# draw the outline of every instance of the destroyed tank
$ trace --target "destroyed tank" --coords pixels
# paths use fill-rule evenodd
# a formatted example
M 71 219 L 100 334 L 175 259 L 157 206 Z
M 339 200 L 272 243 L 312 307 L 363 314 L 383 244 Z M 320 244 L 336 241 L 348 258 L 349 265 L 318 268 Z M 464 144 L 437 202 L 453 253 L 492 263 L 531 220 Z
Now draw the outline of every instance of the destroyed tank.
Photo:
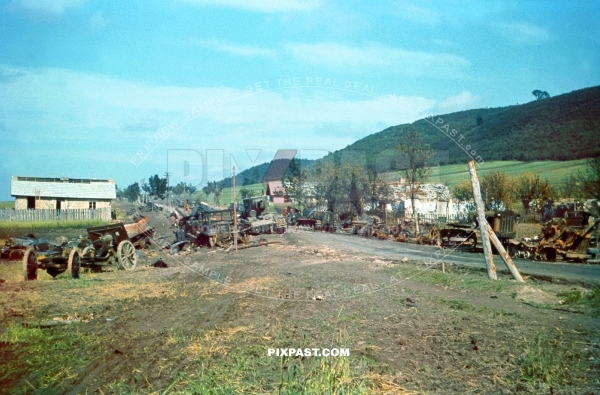
M 240 214 L 240 235 L 256 235 L 274 233 L 281 234 L 286 232 L 287 222 L 285 217 L 277 213 L 268 212 L 269 202 L 268 196 L 262 196 L 252 197 L 243 199 L 243 210 Z

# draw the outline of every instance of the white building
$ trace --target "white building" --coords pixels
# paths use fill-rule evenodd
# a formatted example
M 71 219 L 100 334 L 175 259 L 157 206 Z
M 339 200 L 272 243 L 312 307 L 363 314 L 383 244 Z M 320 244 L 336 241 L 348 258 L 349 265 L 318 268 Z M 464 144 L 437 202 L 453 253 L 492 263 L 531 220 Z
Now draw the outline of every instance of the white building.
M 449 189 L 445 184 L 421 184 L 416 187 L 416 194 L 415 201 L 416 211 L 421 214 L 429 214 L 443 216 L 456 215 L 458 212 L 458 205 L 452 201 Z M 412 215 L 411 191 L 409 185 L 398 183 L 392 183 L 390 186 L 392 187 L 397 203 L 389 206 L 387 210 L 396 211 L 403 207 L 405 215 L 410 216 Z
M 116 186 L 114 180 L 58 178 L 25 177 L 13 176 L 11 180 L 11 195 L 15 197 L 15 209 L 91 209 L 110 208 L 112 200 L 116 198 Z

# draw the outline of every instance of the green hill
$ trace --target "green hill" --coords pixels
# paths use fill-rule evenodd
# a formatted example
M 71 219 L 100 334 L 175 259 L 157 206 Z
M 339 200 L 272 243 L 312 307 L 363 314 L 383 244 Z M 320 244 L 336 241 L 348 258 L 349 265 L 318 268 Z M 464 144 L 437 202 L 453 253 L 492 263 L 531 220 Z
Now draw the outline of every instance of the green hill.
M 520 105 L 495 108 L 476 109 L 434 116 L 414 122 L 412 126 L 421 132 L 424 139 L 438 154 L 431 160 L 435 167 L 430 182 L 446 182 L 450 187 L 468 178 L 465 164 L 472 158 L 478 160 L 480 174 L 499 169 L 515 176 L 526 171 L 535 172 L 555 185 L 562 183 L 569 176 L 586 167 L 582 159 L 600 155 L 600 85 Z M 336 151 L 319 160 L 358 161 L 376 168 L 379 173 L 385 173 L 389 181 L 398 179 L 396 164 L 396 147 L 408 123 L 388 128 L 359 140 L 343 149 Z M 264 163 L 247 169 L 236 176 L 238 186 L 251 185 L 258 190 L 258 184 L 265 174 L 270 163 Z M 300 167 L 313 166 L 317 161 L 302 160 Z M 222 181 L 225 187 L 231 186 L 231 177 Z M 471 157 L 464 152 L 468 147 Z
M 425 142 L 438 152 L 434 162 L 451 164 L 467 162 L 470 158 L 465 152 L 466 147 L 479 162 L 504 160 L 533 161 L 558 160 L 575 160 L 600 155 L 600 87 L 592 87 L 557 96 L 520 105 L 489 109 L 476 109 L 430 117 L 415 122 L 411 125 L 422 133 Z M 408 124 L 404 124 L 391 127 L 361 139 L 341 150 L 333 153 L 323 159 L 328 160 L 336 156 L 342 160 L 353 157 L 357 152 L 380 172 L 394 171 L 394 149 Z

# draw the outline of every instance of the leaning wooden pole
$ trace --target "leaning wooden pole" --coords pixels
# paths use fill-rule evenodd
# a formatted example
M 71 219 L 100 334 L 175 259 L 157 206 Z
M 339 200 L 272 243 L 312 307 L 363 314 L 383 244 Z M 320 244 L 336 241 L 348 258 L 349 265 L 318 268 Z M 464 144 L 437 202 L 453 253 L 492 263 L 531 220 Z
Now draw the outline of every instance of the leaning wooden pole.
M 480 186 L 475 167 L 475 161 L 469 161 L 470 175 L 473 191 L 473 196 L 475 201 L 477 212 L 477 216 L 484 252 L 489 279 L 497 279 L 496 269 L 493 260 L 489 234 L 487 230 L 488 224 L 485 215 L 485 207 L 481 197 Z
M 517 268 L 508 254 L 490 225 L 486 223 L 488 232 L 490 239 L 498 251 L 501 257 L 510 271 L 515 280 L 519 282 L 525 282 L 519 272 Z

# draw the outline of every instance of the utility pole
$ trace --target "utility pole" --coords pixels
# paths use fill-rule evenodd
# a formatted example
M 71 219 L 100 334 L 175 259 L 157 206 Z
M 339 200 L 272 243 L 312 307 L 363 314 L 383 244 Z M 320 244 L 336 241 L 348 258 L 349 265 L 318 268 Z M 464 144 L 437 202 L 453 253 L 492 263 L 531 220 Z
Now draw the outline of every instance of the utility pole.
M 167 206 L 169 211 L 171 211 L 170 205 L 169 192 L 169 177 L 170 173 L 169 172 L 165 172 L 166 179 L 166 183 L 167 185 L 166 190 Z
M 232 184 L 233 190 L 232 195 L 233 207 L 234 223 L 234 227 L 233 231 L 234 235 L 234 246 L 236 251 L 236 255 L 238 255 L 238 249 L 237 236 L 238 232 L 237 225 L 237 213 L 236 208 L 237 204 L 236 199 L 236 194 L 235 173 L 235 166 L 233 166 L 232 175 Z

